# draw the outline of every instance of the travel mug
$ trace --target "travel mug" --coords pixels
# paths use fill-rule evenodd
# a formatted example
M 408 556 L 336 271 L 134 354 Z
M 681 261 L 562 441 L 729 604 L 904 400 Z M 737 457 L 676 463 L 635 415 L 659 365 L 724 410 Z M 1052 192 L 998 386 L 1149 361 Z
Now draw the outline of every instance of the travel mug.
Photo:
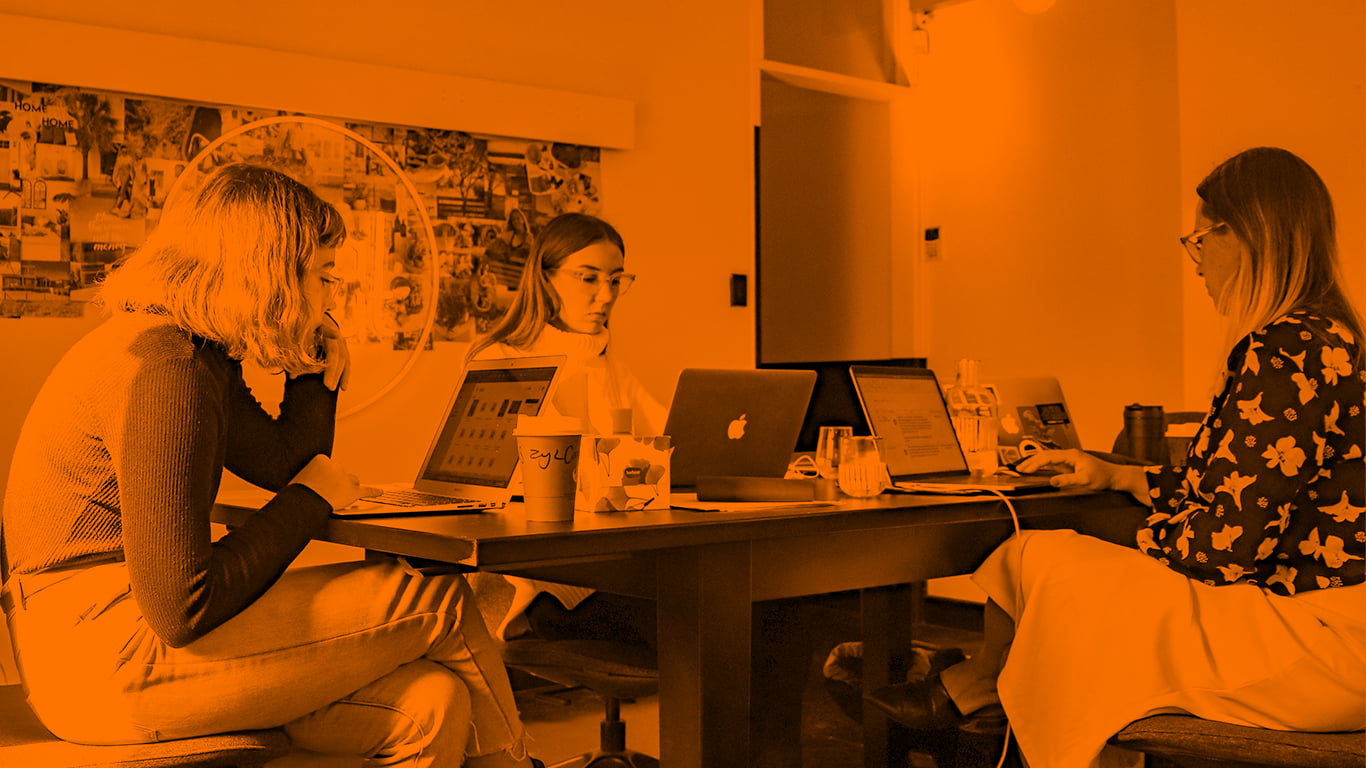
M 1162 406 L 1149 406 L 1133 404 L 1125 407 L 1124 418 L 1125 431 L 1128 437 L 1128 454 L 1135 458 L 1155 463 L 1165 464 L 1169 460 L 1165 436 L 1166 429 L 1164 412 Z

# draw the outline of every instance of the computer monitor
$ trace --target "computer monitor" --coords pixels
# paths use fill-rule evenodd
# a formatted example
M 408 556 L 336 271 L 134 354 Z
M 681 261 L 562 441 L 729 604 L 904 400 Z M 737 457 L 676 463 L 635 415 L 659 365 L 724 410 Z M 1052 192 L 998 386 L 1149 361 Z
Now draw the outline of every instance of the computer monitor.
M 799 433 L 796 448 L 797 452 L 814 451 L 820 426 L 853 426 L 855 434 L 871 434 L 850 375 L 850 366 L 861 365 L 924 368 L 927 364 L 925 358 L 873 359 L 802 362 L 761 362 L 755 367 L 794 370 L 814 370 L 817 375 L 809 406 Z

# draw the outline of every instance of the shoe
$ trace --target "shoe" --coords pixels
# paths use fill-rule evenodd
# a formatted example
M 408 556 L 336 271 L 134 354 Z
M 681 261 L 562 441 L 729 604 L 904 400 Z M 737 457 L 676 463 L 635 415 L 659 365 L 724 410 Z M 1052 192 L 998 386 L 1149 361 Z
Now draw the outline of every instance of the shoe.
M 951 647 L 936 649 L 930 654 L 928 662 L 929 666 L 927 676 L 937 674 L 948 668 L 966 660 L 966 656 L 962 648 L 949 646 Z
M 944 730 L 960 727 L 965 719 L 942 684 L 940 676 L 936 673 L 914 681 L 880 688 L 864 695 L 864 700 L 872 704 L 894 721 L 914 730 Z
M 830 653 L 822 670 L 825 688 L 832 699 L 846 716 L 857 722 L 862 722 L 863 674 L 862 658 L 863 646 L 862 642 L 847 642 L 836 646 Z M 918 646 L 913 649 L 910 661 L 911 670 L 906 680 L 917 680 L 926 675 L 934 675 L 965 660 L 966 656 L 961 648 L 951 646 L 932 650 Z

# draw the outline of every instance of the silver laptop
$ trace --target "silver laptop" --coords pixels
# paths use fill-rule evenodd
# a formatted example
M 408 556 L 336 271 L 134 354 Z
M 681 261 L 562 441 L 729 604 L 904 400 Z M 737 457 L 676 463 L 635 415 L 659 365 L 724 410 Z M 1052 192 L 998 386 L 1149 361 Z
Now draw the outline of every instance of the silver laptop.
M 851 366 L 850 373 L 871 432 L 881 438 L 885 461 L 895 487 L 902 490 L 939 492 L 996 491 L 1014 493 L 1051 490 L 1048 477 L 1007 474 L 975 475 L 970 472 L 935 375 L 928 369 L 864 366 Z
M 1047 376 L 998 379 L 988 387 L 998 396 L 1000 423 L 998 433 L 998 453 L 1003 464 L 1013 463 L 1024 457 L 1040 450 L 1053 449 L 1081 449 L 1081 443 L 1058 379 Z
M 512 496 L 510 486 L 518 461 L 513 432 L 519 414 L 536 415 L 553 394 L 559 368 L 564 364 L 564 356 L 471 361 L 463 373 L 414 482 L 380 486 L 385 492 L 382 497 L 366 499 L 333 514 L 339 517 L 365 517 L 482 510 L 504 506 Z
M 680 373 L 664 431 L 672 438 L 673 450 L 670 461 L 671 484 L 674 489 L 696 487 L 698 477 L 713 476 L 782 478 L 789 464 L 816 379 L 814 370 L 685 369 Z

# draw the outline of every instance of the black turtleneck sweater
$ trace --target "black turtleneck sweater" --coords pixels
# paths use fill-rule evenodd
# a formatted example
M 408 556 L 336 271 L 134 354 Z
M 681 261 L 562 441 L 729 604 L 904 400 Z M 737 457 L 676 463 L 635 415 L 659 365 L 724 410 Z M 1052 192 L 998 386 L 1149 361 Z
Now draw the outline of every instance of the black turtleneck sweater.
M 49 376 L 27 417 L 17 445 L 3 507 L 4 543 L 11 573 L 26 574 L 87 563 L 126 559 L 132 592 L 151 629 L 170 646 L 184 646 L 231 619 L 266 591 L 326 522 L 331 506 L 312 490 L 288 482 L 314 455 L 331 453 L 337 398 L 316 373 L 288 380 L 278 419 L 264 411 L 243 380 L 241 365 L 216 344 L 195 337 L 158 315 L 118 313 L 72 347 Z M 224 467 L 253 484 L 279 492 L 257 515 L 216 541 L 211 540 L 210 515 Z

